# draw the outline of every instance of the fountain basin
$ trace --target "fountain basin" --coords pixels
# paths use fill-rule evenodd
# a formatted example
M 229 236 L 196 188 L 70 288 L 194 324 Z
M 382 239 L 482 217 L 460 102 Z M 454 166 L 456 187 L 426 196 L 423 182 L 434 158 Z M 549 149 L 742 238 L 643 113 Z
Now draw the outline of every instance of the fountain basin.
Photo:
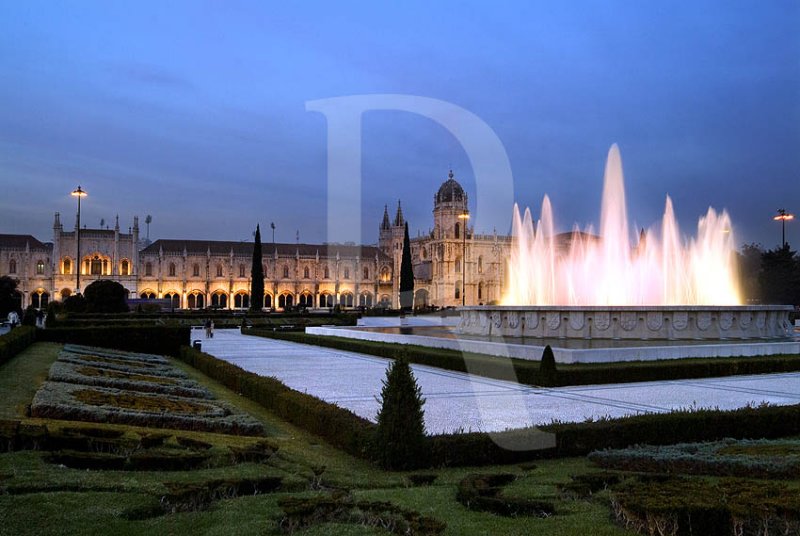
M 566 339 L 665 340 L 731 340 L 776 339 L 788 337 L 793 333 L 788 314 L 794 309 L 790 305 L 722 306 L 671 305 L 667 306 L 479 306 L 461 308 L 458 329 L 461 334 L 489 337 L 555 338 Z

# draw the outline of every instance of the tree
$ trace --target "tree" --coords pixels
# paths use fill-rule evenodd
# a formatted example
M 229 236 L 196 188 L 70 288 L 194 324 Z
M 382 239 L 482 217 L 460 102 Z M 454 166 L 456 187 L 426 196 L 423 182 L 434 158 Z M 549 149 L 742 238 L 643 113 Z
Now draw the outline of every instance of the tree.
M 399 293 L 400 291 L 400 306 L 402 310 L 410 310 L 413 305 L 414 283 L 414 276 L 411 258 L 410 243 L 408 227 L 407 221 L 405 224 L 402 256 L 400 274 Z
M 257 225 L 255 236 L 252 260 L 251 275 L 251 290 L 250 311 L 262 311 L 264 304 L 264 276 L 262 254 L 262 248 L 260 230 L 260 225 Z
M 755 243 L 743 245 L 737 256 L 738 271 L 741 284 L 742 297 L 745 303 L 758 302 L 761 298 L 761 291 L 759 281 L 759 277 L 764 251 L 762 245 Z
M 0 276 L 0 318 L 5 319 L 11 311 L 15 311 L 19 314 L 21 311 L 21 298 L 19 293 L 17 290 L 17 281 L 7 276 Z
M 769 304 L 787 304 L 796 305 L 800 304 L 800 260 L 795 252 L 790 249 L 789 244 L 765 252 L 762 257 L 761 271 L 759 275 L 759 281 L 762 293 L 763 302 Z
M 105 279 L 101 279 L 93 282 L 85 288 L 84 295 L 87 312 L 98 313 L 121 313 L 130 311 L 126 300 L 127 292 L 123 285 L 115 281 Z
M 555 385 L 557 374 L 556 362 L 555 359 L 554 354 L 550 345 L 546 345 L 542 355 L 539 372 L 540 374 L 540 381 L 542 385 L 549 386 Z
M 407 361 L 402 357 L 395 361 L 388 367 L 381 394 L 381 408 L 377 417 L 377 425 L 372 443 L 373 457 L 384 468 L 398 470 L 411 469 L 424 465 L 427 455 L 423 405 L 424 401 L 419 387 Z

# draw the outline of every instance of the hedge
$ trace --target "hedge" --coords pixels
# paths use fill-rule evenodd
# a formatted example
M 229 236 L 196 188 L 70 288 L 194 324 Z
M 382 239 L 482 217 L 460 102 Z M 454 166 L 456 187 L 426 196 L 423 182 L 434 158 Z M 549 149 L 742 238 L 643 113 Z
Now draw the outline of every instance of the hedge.
M 512 381 L 527 385 L 546 386 L 560 386 L 642 382 L 787 372 L 800 371 L 800 355 L 780 355 L 776 356 L 684 359 L 598 364 L 557 365 L 556 370 L 540 370 L 540 361 L 508 358 L 414 345 L 407 345 L 289 332 L 284 332 L 253 328 L 242 332 L 247 334 L 368 354 L 386 358 L 395 358 L 401 350 L 410 363 L 425 365 L 497 379 Z
M 190 344 L 190 327 L 140 326 L 135 327 L 76 327 L 70 328 L 62 327 L 39 330 L 36 339 L 40 341 L 66 343 L 112 348 L 127 351 L 154 354 L 178 356 L 181 346 Z
M 595 450 L 611 448 L 622 448 L 637 444 L 665 445 L 669 444 L 719 440 L 724 438 L 745 439 L 776 438 L 800 434 L 800 405 L 783 406 L 747 407 L 729 411 L 711 410 L 685 411 L 662 414 L 650 414 L 592 422 L 568 424 L 556 424 L 541 426 L 542 430 L 556 434 L 558 456 L 584 455 Z
M 428 436 L 431 466 L 476 466 L 515 463 L 546 457 L 583 456 L 595 450 L 641 444 L 659 445 L 683 442 L 711 441 L 726 438 L 775 438 L 800 434 L 800 405 L 745 408 L 730 411 L 708 410 L 654 414 L 571 424 L 554 424 L 494 433 L 471 433 Z M 317 435 L 351 455 L 368 458 L 368 445 L 376 426 L 346 409 L 292 389 L 274 378 L 261 376 L 192 348 L 183 347 L 180 354 L 181 359 L 240 394 L 258 403 L 289 422 Z M 524 445 L 535 444 L 542 432 L 555 435 L 553 447 L 526 450 Z M 519 445 L 519 450 L 509 450 L 499 445 Z
M 0 364 L 3 364 L 36 341 L 36 328 L 31 326 L 20 326 L 0 337 Z
M 321 437 L 334 446 L 358 457 L 366 457 L 368 442 L 375 428 L 374 424 L 343 408 L 290 388 L 274 378 L 261 376 L 244 370 L 239 367 L 193 348 L 182 347 L 179 354 L 180 359 L 234 391 L 254 401 L 289 422 Z

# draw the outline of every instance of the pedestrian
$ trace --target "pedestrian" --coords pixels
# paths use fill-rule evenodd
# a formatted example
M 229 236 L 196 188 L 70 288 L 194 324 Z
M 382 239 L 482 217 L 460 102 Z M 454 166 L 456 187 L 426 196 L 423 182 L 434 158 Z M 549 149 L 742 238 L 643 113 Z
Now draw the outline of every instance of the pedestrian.
M 210 328 L 209 333 L 210 331 L 210 337 L 213 338 L 214 334 L 214 324 L 213 320 L 210 320 Z
M 205 329 L 205 337 L 210 339 L 211 335 L 212 324 L 210 318 L 207 318 L 204 325 Z

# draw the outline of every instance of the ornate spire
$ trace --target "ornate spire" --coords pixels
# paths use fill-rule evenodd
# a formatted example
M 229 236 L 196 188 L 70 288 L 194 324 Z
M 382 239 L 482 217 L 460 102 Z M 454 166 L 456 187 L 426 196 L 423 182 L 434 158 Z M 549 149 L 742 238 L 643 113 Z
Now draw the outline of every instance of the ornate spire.
M 390 228 L 390 221 L 388 213 L 388 205 L 385 205 L 385 208 L 382 222 L 380 228 L 382 230 L 389 230 Z
M 394 226 L 398 227 L 402 227 L 403 226 L 405 222 L 402 211 L 401 204 L 400 200 L 398 200 L 398 205 L 396 214 L 394 222 Z

